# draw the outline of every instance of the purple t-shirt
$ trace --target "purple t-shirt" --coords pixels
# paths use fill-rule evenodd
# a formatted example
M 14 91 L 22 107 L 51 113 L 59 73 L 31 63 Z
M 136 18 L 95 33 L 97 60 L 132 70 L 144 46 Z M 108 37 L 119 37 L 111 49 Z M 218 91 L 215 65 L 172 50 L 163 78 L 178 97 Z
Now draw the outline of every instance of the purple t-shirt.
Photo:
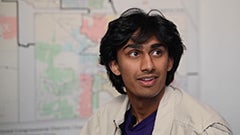
M 156 113 L 157 111 L 154 112 L 146 118 L 136 125 L 135 126 L 136 121 L 136 117 L 133 115 L 132 114 L 130 110 L 132 109 L 130 109 L 126 112 L 125 116 L 125 120 L 120 126 L 122 133 L 122 135 L 151 135 L 152 133 L 155 121 Z

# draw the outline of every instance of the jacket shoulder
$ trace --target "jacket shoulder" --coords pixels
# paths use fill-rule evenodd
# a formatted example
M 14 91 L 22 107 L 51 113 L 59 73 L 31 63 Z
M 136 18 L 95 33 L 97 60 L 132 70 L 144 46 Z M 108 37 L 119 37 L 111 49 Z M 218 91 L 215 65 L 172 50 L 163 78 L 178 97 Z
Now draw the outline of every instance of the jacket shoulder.
M 95 135 L 113 134 L 115 129 L 114 121 L 113 121 L 115 118 L 119 113 L 120 108 L 122 108 L 125 106 L 127 106 L 128 100 L 127 96 L 123 95 L 118 95 L 120 96 L 115 97 L 109 102 L 103 106 L 98 109 L 88 120 L 86 124 L 84 126 L 81 131 L 81 134 L 86 135 Z
M 225 126 L 227 131 L 228 124 L 221 115 L 208 105 L 193 97 L 184 91 L 177 88 L 174 88 L 174 92 L 176 97 L 175 112 L 175 119 L 174 117 L 175 125 L 177 122 L 177 124 L 182 126 L 189 127 L 200 133 L 203 132 L 211 127 L 216 124 L 224 125 L 224 128 Z

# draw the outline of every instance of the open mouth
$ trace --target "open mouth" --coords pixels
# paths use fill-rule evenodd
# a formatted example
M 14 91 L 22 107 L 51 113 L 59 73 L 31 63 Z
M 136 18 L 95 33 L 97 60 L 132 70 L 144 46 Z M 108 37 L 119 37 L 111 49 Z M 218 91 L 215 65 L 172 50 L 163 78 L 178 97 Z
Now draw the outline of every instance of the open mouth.
M 142 77 L 138 79 L 139 81 L 141 86 L 148 87 L 153 86 L 155 84 L 157 77 L 153 76 L 149 77 Z
M 140 80 L 145 81 L 150 81 L 156 78 L 154 77 L 149 77 L 145 78 L 141 78 Z

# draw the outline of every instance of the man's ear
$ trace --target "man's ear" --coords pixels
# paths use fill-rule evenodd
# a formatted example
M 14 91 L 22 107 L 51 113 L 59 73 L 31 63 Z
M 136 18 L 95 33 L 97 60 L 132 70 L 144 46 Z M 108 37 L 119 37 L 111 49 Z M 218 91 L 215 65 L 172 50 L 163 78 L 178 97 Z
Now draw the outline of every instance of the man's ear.
M 113 73 L 117 76 L 121 75 L 121 73 L 119 69 L 118 62 L 117 64 L 116 60 L 114 60 L 110 62 L 109 65 L 110 68 Z
M 167 71 L 171 71 L 171 70 L 173 67 L 174 62 L 173 58 L 169 58 L 168 60 L 168 64 Z

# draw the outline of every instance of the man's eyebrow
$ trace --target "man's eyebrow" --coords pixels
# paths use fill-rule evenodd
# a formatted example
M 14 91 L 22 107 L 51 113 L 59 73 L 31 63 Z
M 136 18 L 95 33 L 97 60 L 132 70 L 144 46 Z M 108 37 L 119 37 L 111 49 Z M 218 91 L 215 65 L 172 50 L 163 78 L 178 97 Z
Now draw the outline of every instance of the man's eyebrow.
M 133 44 L 127 44 L 127 45 L 123 47 L 123 51 L 124 50 L 127 48 L 133 48 L 138 49 L 143 48 L 143 45 L 141 44 L 137 44 L 131 43 Z M 165 45 L 161 43 L 156 43 L 151 45 L 151 49 L 153 49 L 161 47 L 165 47 Z
M 165 47 L 165 45 L 161 43 L 154 43 L 156 44 L 152 44 L 151 47 L 152 49 L 161 47 Z
M 139 48 L 137 49 L 142 48 L 142 45 L 138 44 L 133 44 L 135 43 L 131 44 L 127 44 L 127 45 L 123 47 L 123 51 L 124 50 L 127 48 Z

